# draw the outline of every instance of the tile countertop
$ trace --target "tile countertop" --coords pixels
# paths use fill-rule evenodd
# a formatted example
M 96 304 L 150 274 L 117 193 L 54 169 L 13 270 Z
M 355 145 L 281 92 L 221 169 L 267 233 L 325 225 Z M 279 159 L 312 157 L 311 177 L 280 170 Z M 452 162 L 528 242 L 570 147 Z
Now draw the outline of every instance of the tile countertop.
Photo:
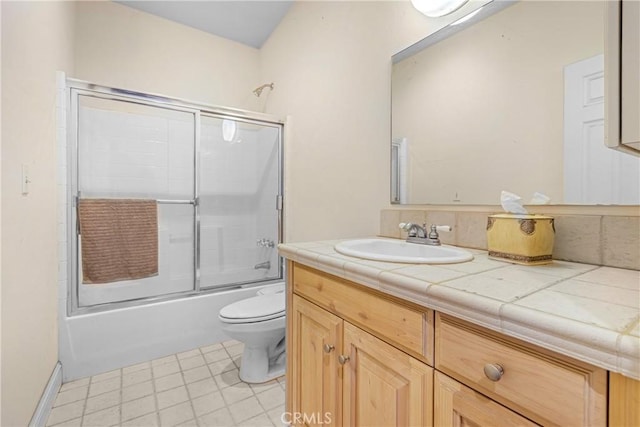
M 505 334 L 635 379 L 640 381 L 640 271 L 560 261 L 540 266 L 525 266 L 489 259 L 486 251 L 467 249 L 474 254 L 474 260 L 466 263 L 431 265 L 380 262 L 345 256 L 336 252 L 334 246 L 340 240 L 279 244 L 280 255 L 291 260 L 343 278 L 457 317 Z

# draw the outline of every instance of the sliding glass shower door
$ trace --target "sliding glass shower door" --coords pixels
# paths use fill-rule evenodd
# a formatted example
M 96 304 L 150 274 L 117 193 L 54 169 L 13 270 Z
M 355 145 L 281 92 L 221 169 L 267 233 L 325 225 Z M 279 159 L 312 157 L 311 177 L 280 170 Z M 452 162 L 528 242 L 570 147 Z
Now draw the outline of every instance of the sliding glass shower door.
M 194 160 L 195 156 L 195 113 L 91 96 L 78 96 L 77 174 L 77 199 L 157 199 L 158 225 L 158 275 L 148 278 L 99 284 L 85 284 L 82 279 L 82 235 L 78 235 L 78 301 L 80 306 L 90 306 L 194 290 L 195 214 Z
M 139 302 L 178 297 L 215 289 L 283 279 L 282 263 L 275 247 L 280 241 L 282 171 L 281 158 L 282 124 L 226 114 L 181 101 L 170 104 L 166 98 L 132 96 L 87 90 L 73 90 L 70 156 L 70 220 L 72 273 L 73 286 L 71 312 L 108 309 L 124 302 Z M 78 220 L 78 202 L 85 199 L 155 200 L 157 204 L 158 242 L 158 274 L 150 277 L 96 284 L 83 282 L 82 259 L 82 237 Z
M 281 278 L 281 270 L 276 246 L 279 241 L 279 197 L 280 193 L 279 166 L 280 127 L 207 115 L 203 115 L 201 119 L 200 194 L 200 287 L 207 288 Z

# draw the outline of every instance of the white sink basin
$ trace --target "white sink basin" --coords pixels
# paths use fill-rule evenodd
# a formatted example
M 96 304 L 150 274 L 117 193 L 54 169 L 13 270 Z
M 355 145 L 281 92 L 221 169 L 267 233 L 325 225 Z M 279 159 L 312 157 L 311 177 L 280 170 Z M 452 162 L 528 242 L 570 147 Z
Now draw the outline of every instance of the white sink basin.
M 465 250 L 450 246 L 433 246 L 418 244 L 397 240 L 371 239 L 360 239 L 341 242 L 335 245 L 335 250 L 344 255 L 352 256 L 366 259 L 390 262 L 409 263 L 440 264 L 459 263 L 469 261 L 473 259 L 473 255 L 469 252 Z

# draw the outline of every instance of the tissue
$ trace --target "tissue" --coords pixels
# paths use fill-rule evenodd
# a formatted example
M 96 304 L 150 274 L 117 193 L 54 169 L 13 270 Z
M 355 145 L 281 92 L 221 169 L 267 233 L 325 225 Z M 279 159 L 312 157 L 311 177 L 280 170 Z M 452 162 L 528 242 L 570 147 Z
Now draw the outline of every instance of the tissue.
M 540 205 L 549 204 L 549 203 L 551 199 L 547 196 L 541 193 L 537 192 L 535 192 L 529 204 L 534 205 Z
M 500 197 L 501 205 L 505 211 L 509 213 L 520 214 L 524 215 L 528 213 L 527 209 L 523 206 L 521 197 L 513 193 L 506 191 L 502 191 Z M 532 198 L 529 203 L 531 205 L 541 205 L 548 204 L 551 199 L 547 196 L 539 192 L 535 192 Z
M 517 214 L 528 214 L 527 210 L 522 206 L 522 199 L 517 195 L 513 193 L 506 191 L 501 192 L 500 200 L 502 208 L 507 212 Z

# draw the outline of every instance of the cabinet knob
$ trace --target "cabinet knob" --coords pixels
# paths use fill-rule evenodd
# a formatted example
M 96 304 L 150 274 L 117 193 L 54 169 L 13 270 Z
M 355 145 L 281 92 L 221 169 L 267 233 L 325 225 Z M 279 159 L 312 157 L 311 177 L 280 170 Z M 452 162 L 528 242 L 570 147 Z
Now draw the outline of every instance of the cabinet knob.
M 504 373 L 504 370 L 502 366 L 498 364 L 493 364 L 489 363 L 484 366 L 484 373 L 486 377 L 490 380 L 495 382 L 499 381 L 502 377 Z
M 345 355 L 341 355 L 338 357 L 338 361 L 340 365 L 343 365 L 350 360 L 350 357 Z
M 323 347 L 324 352 L 328 354 L 329 353 L 335 349 L 336 348 L 332 345 L 328 344 L 324 344 Z

